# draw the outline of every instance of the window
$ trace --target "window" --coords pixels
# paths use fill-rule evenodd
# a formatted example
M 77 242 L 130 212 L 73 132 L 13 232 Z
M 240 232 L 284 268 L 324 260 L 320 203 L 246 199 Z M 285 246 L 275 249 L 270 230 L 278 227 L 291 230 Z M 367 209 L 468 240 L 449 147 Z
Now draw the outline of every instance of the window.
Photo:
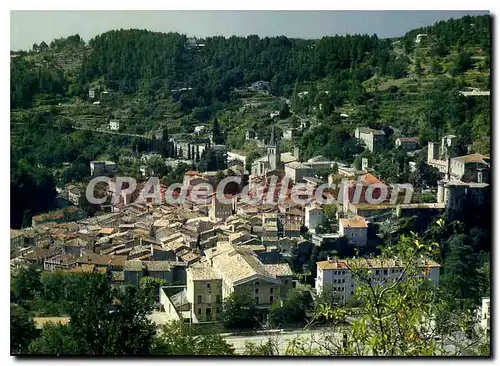
M 345 283 L 345 279 L 342 279 L 342 283 Z
M 203 296 L 199 295 L 197 297 L 197 303 L 202 303 L 202 297 Z
M 220 313 L 221 311 L 220 307 L 217 307 L 216 309 L 216 313 Z
M 257 305 L 259 304 L 259 297 L 255 297 L 256 306 Z
M 271 287 L 270 290 L 271 295 L 272 294 L 274 289 Z
M 256 295 L 257 294 L 259 294 L 259 290 L 257 287 L 255 290 Z
M 351 291 L 351 295 L 354 295 L 354 291 Z
M 376 272 L 376 275 L 378 275 L 380 271 L 378 270 L 376 270 L 375 274 Z
M 288 283 L 288 280 L 284 280 L 285 285 L 289 284 Z
M 207 318 L 211 318 L 211 308 L 206 308 L 206 316 Z
M 207 289 L 211 289 L 211 284 L 209 283 L 206 284 L 207 288 Z
M 270 296 L 270 303 L 273 303 L 274 298 L 272 297 L 274 296 Z
M 258 280 L 256 283 L 255 281 L 255 285 L 258 286 L 259 284 Z
M 202 309 L 200 308 L 197 309 L 198 315 L 201 315 L 202 311 Z
M 221 296 L 220 295 L 216 295 L 216 302 L 219 303 L 221 302 Z
M 388 274 L 388 270 L 386 268 L 384 271 L 384 275 L 387 275 Z

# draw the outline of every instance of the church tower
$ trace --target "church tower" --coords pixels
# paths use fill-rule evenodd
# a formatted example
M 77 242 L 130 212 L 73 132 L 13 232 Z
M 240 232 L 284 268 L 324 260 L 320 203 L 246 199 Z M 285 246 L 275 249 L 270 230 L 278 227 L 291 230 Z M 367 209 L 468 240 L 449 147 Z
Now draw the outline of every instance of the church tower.
M 274 124 L 271 129 L 271 135 L 267 149 L 268 160 L 269 164 L 269 169 L 272 170 L 279 169 L 280 167 L 280 160 L 279 141 L 276 136 L 274 126 Z

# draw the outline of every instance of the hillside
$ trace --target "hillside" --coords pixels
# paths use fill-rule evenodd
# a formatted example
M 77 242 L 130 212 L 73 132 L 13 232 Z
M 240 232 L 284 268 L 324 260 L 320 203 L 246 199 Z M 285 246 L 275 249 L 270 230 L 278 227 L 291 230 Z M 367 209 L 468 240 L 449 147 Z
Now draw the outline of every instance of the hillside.
M 491 110 L 489 97 L 462 97 L 459 92 L 471 87 L 490 91 L 491 18 L 487 16 L 454 19 L 410 32 L 398 39 L 384 39 L 367 35 L 334 36 L 315 40 L 290 39 L 285 37 L 261 38 L 255 36 L 223 38 L 189 39 L 184 35 L 136 30 L 116 30 L 99 35 L 85 44 L 78 35 L 33 46 L 32 50 L 11 55 L 11 124 L 13 177 L 21 167 L 31 175 L 37 170 L 61 168 L 64 162 L 71 165 L 63 181 L 84 177 L 89 161 L 98 157 L 112 158 L 124 154 L 130 155 L 156 148 L 151 139 L 165 134 L 192 133 L 197 125 L 211 126 L 218 119 L 230 148 L 250 152 L 255 150 L 255 144 L 244 141 L 246 130 L 252 127 L 261 139 L 269 137 L 271 124 L 279 132 L 294 128 L 294 139 L 285 142 L 284 148 L 300 146 L 303 160 L 319 154 L 351 163 L 361 151 L 352 136 L 355 126 L 368 126 L 419 138 L 422 145 L 451 133 L 458 135 L 461 150 L 488 154 L 490 150 Z M 379 172 L 384 179 L 398 181 L 405 178 L 387 168 Z M 251 84 L 259 79 L 269 83 L 264 90 L 248 90 Z M 109 120 L 120 121 L 119 134 L 109 134 Z M 416 44 L 416 35 L 426 33 L 425 41 Z M 88 98 L 91 88 L 96 98 Z M 72 130 L 71 125 L 84 130 Z M 57 183 L 63 178 L 55 176 Z

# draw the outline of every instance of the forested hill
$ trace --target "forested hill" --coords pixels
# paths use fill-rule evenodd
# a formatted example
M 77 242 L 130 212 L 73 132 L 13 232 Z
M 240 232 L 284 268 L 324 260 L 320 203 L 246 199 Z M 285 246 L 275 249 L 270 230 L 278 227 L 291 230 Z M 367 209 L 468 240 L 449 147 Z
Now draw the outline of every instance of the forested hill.
M 119 30 L 107 32 L 92 39 L 87 46 L 83 45 L 87 52 L 62 53 L 65 58 L 70 54 L 82 56 L 74 80 L 62 80 L 57 68 L 49 70 L 38 70 L 38 75 L 27 75 L 24 79 L 17 74 L 16 66 L 23 74 L 28 67 L 40 67 L 39 62 L 28 65 L 21 61 L 32 60 L 38 55 L 44 59 L 48 58 L 52 51 L 81 45 L 83 41 L 77 36 L 51 43 L 50 47 L 45 44 L 35 45 L 25 60 L 15 59 L 12 64 L 13 79 L 11 103 L 13 107 L 26 107 L 32 102 L 37 86 L 42 85 L 41 92 L 60 92 L 63 87 L 66 94 L 84 96 L 90 84 L 95 83 L 128 94 L 139 92 L 149 95 L 182 87 L 193 87 L 192 91 L 183 96 L 186 107 L 209 105 L 215 100 L 229 101 L 231 89 L 259 80 L 271 81 L 271 93 L 290 98 L 295 84 L 326 79 L 330 91 L 361 90 L 361 83 L 369 79 L 374 75 L 401 78 L 408 74 L 416 34 L 427 33 L 439 47 L 447 49 L 470 46 L 480 50 L 482 55 L 489 55 L 491 21 L 489 16 L 466 17 L 439 22 L 432 26 L 409 31 L 402 39 L 406 52 L 394 52 L 393 40 L 364 35 L 355 35 L 327 37 L 317 40 L 302 40 L 283 37 L 261 38 L 256 36 L 240 37 L 210 37 L 191 44 L 185 35 L 174 33 L 161 33 L 142 30 Z
M 413 49 L 415 37 L 419 34 L 426 34 L 436 42 L 445 45 L 450 48 L 455 46 L 462 47 L 481 47 L 486 54 L 490 54 L 492 28 L 491 17 L 487 15 L 482 16 L 465 16 L 459 19 L 452 19 L 445 21 L 440 21 L 431 26 L 419 28 L 407 32 L 404 38 L 405 44 L 410 46 L 409 49 Z
M 180 87 L 194 87 L 193 97 L 202 99 L 206 105 L 214 100 L 227 101 L 231 90 L 235 87 L 241 87 L 258 80 L 271 81 L 271 92 L 277 95 L 290 95 L 295 82 L 311 81 L 331 77 L 338 81 L 352 79 L 354 83 L 360 83 L 370 77 L 377 71 L 383 74 L 400 75 L 406 67 L 390 54 L 391 42 L 372 36 L 363 35 L 328 37 L 313 41 L 290 39 L 285 37 L 261 38 L 256 36 L 240 37 L 212 37 L 198 41 L 202 44 L 190 46 L 186 37 L 175 33 L 162 34 L 141 30 L 110 31 L 89 41 L 93 51 L 84 62 L 78 79 L 81 90 L 94 80 L 102 78 L 108 86 L 126 93 L 135 92 L 141 89 L 156 91 L 162 88 L 173 89 Z

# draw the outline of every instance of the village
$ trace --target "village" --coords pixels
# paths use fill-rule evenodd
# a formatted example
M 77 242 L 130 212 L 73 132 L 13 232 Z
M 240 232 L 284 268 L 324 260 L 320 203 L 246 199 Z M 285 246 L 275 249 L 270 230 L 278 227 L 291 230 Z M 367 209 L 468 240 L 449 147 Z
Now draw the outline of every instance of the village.
M 361 169 L 317 156 L 302 162 L 298 147 L 282 153 L 280 139 L 272 125 L 270 140 L 261 142 L 268 153 L 252 162 L 250 171 L 246 171 L 246 156 L 234 151 L 227 151 L 227 146 L 202 143 L 196 146 L 171 138 L 171 143 L 181 152 L 179 158 L 164 159 L 165 164 L 178 164 L 200 153 L 200 149 L 215 149 L 227 157 L 227 166 L 222 175 L 215 171 L 200 172 L 192 170 L 184 173 L 182 188 L 188 192 L 201 185 L 216 187 L 222 177 L 238 177 L 240 182 L 227 185 L 224 191 L 224 203 L 215 194 L 201 193 L 206 202 L 202 204 L 189 198 L 178 203 L 166 201 L 159 204 L 152 198 L 138 200 L 146 191 L 145 184 L 140 182 L 131 193 L 116 187 L 117 164 L 109 161 L 91 161 L 90 170 L 93 177 L 107 175 L 111 177 L 109 186 L 103 192 L 106 202 L 101 207 L 108 212 L 89 218 L 79 207 L 86 188 L 68 185 L 58 193 L 72 205 L 53 212 L 33 216 L 32 227 L 11 231 L 11 272 L 34 264 L 42 271 L 62 271 L 106 274 L 116 286 L 127 285 L 138 286 L 141 278 L 150 276 L 162 280 L 163 285 L 158 288 L 157 310 L 162 322 L 178 320 L 191 324 L 221 321 L 223 301 L 238 288 L 252 294 L 263 323 L 272 304 L 286 297 L 289 290 L 307 283 L 312 298 L 319 297 L 326 287 L 330 287 L 339 304 L 348 304 L 357 289 L 357 281 L 350 269 L 353 263 L 369 270 L 379 283 L 387 283 L 401 274 L 402 268 L 396 260 L 389 262 L 377 259 L 377 246 L 383 242 L 381 234 L 395 218 L 414 216 L 431 220 L 442 213 L 481 206 L 489 196 L 490 158 L 480 154 L 456 156 L 452 153 L 458 137 L 448 134 L 439 142 L 429 142 L 427 149 L 427 164 L 438 169 L 443 178 L 437 182 L 434 202 L 426 203 L 404 200 L 394 185 L 385 184 L 370 170 L 368 159 L 363 159 Z M 384 131 L 358 126 L 353 132 L 355 138 L 370 152 L 375 152 L 387 141 Z M 390 143 L 409 154 L 422 148 L 417 138 L 400 136 Z M 437 285 L 440 277 L 440 263 L 424 258 L 421 263 L 424 275 Z M 316 261 L 314 270 L 308 266 L 314 248 L 334 248 L 341 255 Z M 319 196 L 329 193 L 338 198 L 334 203 L 323 204 L 316 199 L 318 187 L 324 187 Z M 244 192 L 255 198 L 252 203 L 242 199 Z M 256 139 L 254 131 L 247 130 L 247 139 Z M 285 131 L 281 139 L 292 139 L 290 131 Z M 161 183 L 162 198 L 169 188 Z M 332 171 L 326 177 L 316 174 L 320 171 Z M 481 315 L 482 323 L 489 322 L 489 316 Z M 381 195 L 382 190 L 397 193 Z M 145 162 L 153 154 L 144 154 Z M 360 255 L 354 259 L 355 250 Z

